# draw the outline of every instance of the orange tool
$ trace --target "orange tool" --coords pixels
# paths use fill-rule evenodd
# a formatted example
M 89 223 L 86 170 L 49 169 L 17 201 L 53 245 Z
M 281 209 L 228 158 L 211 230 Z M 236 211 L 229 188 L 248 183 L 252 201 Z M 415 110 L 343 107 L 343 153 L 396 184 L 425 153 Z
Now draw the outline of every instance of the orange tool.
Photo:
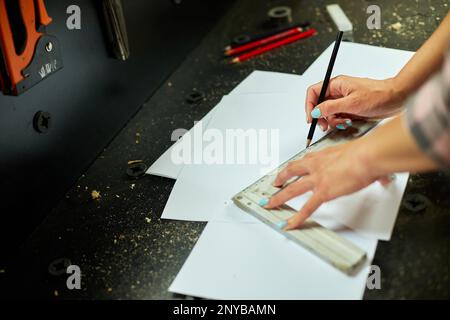
M 0 54 L 1 58 L 0 65 L 0 82 L 2 91 L 6 94 L 18 95 L 22 93 L 62 68 L 63 66 L 58 39 L 53 36 L 46 34 L 46 28 L 52 21 L 48 14 L 43 0 L 0 0 Z

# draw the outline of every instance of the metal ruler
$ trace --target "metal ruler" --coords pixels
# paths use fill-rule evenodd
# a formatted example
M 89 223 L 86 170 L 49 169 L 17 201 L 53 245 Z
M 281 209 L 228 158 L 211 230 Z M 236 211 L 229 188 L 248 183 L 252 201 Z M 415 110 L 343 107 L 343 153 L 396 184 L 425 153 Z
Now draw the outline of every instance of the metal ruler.
M 348 274 L 356 272 L 366 259 L 366 253 L 361 249 L 335 232 L 320 225 L 312 219 L 308 219 L 300 229 L 288 231 L 281 230 L 277 227 L 277 223 L 285 220 L 298 212 L 286 204 L 276 209 L 269 210 L 262 207 L 258 204 L 261 198 L 269 198 L 282 189 L 272 185 L 277 175 L 289 162 L 300 159 L 307 153 L 313 151 L 317 151 L 324 148 L 344 143 L 361 136 L 365 134 L 377 125 L 377 122 L 363 122 L 355 121 L 351 127 L 344 131 L 333 131 L 277 168 L 248 187 L 234 196 L 233 200 L 236 205 L 254 216 L 269 226 L 280 232 L 288 238 L 309 250 L 340 270 Z

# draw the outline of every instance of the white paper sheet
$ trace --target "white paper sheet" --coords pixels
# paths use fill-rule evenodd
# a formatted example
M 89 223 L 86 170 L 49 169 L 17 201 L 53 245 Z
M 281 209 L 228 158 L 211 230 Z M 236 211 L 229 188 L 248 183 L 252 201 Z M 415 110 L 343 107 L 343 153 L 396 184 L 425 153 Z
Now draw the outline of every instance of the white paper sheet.
M 255 70 L 235 88 L 230 93 L 230 95 L 236 95 L 262 93 L 285 93 L 296 94 L 300 92 L 299 88 L 301 79 L 300 75 Z M 146 172 L 148 174 L 160 176 L 173 179 L 177 179 L 183 167 L 183 165 L 174 164 L 171 159 L 171 154 L 173 147 L 181 141 L 181 139 L 176 142 L 153 163 Z M 206 128 L 213 114 L 220 104 L 220 103 L 201 119 L 201 124 Z
M 171 156 L 173 150 L 177 144 L 181 143 L 184 137 L 181 137 L 152 164 L 147 171 L 146 174 L 149 174 L 169 178 L 173 179 L 177 179 L 183 167 L 183 164 L 177 164 L 172 161 Z M 187 132 L 192 132 L 196 126 L 197 127 L 202 126 L 202 128 L 206 129 L 215 111 L 220 107 L 220 103 L 211 110 L 198 122 Z
M 361 299 L 363 295 L 370 264 L 373 258 L 378 241 L 364 238 L 351 231 L 340 226 L 333 221 L 325 218 L 318 221 L 325 226 L 334 230 L 366 251 L 368 258 L 367 264 L 356 276 L 349 276 L 334 268 L 312 253 L 286 238 L 261 222 L 250 224 L 209 222 L 190 255 L 170 287 L 168 291 L 199 297 L 215 299 Z M 229 206 L 227 211 L 240 210 L 236 207 Z M 233 212 L 223 213 L 229 216 Z
M 188 165 L 184 167 L 173 189 L 161 218 L 194 221 L 208 221 L 220 210 L 230 202 L 231 197 L 264 175 L 263 169 L 267 168 L 266 173 L 291 157 L 305 147 L 305 141 L 309 127 L 305 123 L 305 114 L 303 108 L 299 107 L 299 98 L 288 94 L 246 94 L 248 95 L 228 96 L 222 101 L 223 105 L 215 114 L 207 129 L 214 129 L 224 133 L 228 129 L 263 130 L 279 129 L 279 147 L 275 151 L 279 152 L 279 158 L 272 168 L 263 163 L 247 164 Z M 318 139 L 325 134 L 318 129 L 314 139 Z M 261 160 L 259 152 L 266 149 L 257 147 L 257 158 Z M 243 215 L 245 222 L 248 215 Z
M 346 42 L 342 42 L 334 66 L 332 76 L 345 75 L 360 77 L 364 77 L 376 79 L 383 79 L 395 76 L 408 61 L 413 56 L 414 52 L 395 49 L 378 47 L 362 44 Z M 323 80 L 325 75 L 334 45 L 334 41 L 314 62 L 303 74 L 303 79 L 311 85 Z

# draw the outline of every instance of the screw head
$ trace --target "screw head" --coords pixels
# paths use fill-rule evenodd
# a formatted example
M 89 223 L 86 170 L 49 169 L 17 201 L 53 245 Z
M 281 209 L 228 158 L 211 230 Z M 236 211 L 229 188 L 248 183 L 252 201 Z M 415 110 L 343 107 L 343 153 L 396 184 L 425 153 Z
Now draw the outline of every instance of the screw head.
M 142 162 L 139 162 L 135 163 L 129 164 L 126 172 L 129 177 L 132 178 L 138 178 L 144 176 L 148 168 L 146 164 Z
M 423 211 L 427 206 L 429 202 L 428 198 L 420 194 L 406 194 L 404 198 L 402 203 L 404 207 L 410 211 L 415 213 Z
M 60 258 L 53 261 L 49 264 L 48 269 L 49 274 L 50 274 L 54 276 L 60 276 L 66 273 L 67 268 L 71 265 L 71 261 L 67 258 Z
M 47 133 L 49 130 L 51 126 L 52 122 L 52 118 L 50 112 L 38 111 L 35 115 L 33 121 L 33 126 L 36 131 L 40 133 Z
M 197 91 L 193 91 L 191 94 L 190 93 L 186 99 L 186 101 L 190 104 L 198 104 L 202 102 L 205 98 L 205 95 L 201 92 Z
M 245 34 L 241 34 L 234 37 L 232 41 L 234 43 L 232 44 L 239 45 L 245 43 L 251 40 L 250 36 L 249 36 Z

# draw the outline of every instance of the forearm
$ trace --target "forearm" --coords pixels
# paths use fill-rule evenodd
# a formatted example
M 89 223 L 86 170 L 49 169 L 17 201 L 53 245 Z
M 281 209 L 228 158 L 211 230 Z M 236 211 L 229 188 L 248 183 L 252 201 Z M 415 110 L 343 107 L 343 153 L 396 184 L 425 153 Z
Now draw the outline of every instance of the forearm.
M 366 167 L 370 170 L 372 174 L 378 177 L 384 176 L 396 172 L 421 172 L 434 170 L 438 167 L 417 145 L 410 133 L 403 120 L 401 115 L 389 122 L 373 131 L 372 133 L 357 140 L 352 147 L 356 150 L 358 158 L 366 163 Z
M 445 51 L 450 45 L 450 12 L 444 19 L 440 25 L 426 42 L 421 47 L 393 80 L 400 94 L 405 97 L 411 94 L 421 86 L 430 76 L 432 74 L 438 70 L 442 64 Z

